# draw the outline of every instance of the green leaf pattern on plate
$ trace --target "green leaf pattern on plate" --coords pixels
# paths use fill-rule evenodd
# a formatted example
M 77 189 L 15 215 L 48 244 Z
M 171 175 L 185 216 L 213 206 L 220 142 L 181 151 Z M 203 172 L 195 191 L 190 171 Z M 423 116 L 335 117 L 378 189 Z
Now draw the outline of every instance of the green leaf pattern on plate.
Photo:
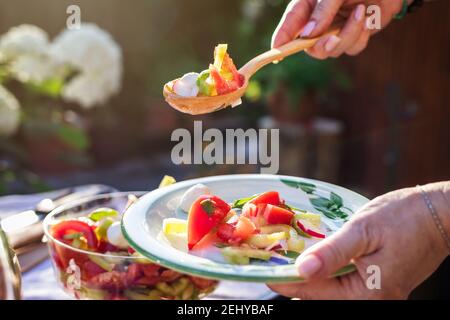
M 341 219 L 345 221 L 348 217 L 348 213 L 345 212 L 344 209 L 349 211 L 353 213 L 352 210 L 344 206 L 342 197 L 335 193 L 331 191 L 329 199 L 316 193 L 316 186 L 311 183 L 301 182 L 283 179 L 280 179 L 282 183 L 288 186 L 299 189 L 306 193 L 312 206 L 327 217 L 331 219 Z

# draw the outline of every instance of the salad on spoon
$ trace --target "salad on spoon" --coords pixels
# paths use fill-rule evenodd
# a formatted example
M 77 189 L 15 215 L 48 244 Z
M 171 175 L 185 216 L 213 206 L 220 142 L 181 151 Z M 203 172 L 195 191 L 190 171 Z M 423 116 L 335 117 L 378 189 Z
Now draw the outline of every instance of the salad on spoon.
M 266 65 L 276 61 L 280 61 L 286 57 L 312 47 L 320 38 L 305 39 L 301 38 L 292 41 L 278 48 L 272 49 L 255 57 L 238 70 L 227 52 L 227 44 L 221 44 L 217 45 L 214 51 L 214 63 L 210 65 L 208 69 L 199 73 L 191 72 L 186 74 L 180 78 L 173 80 L 165 84 L 163 90 L 163 94 L 166 100 L 172 107 L 181 112 L 196 115 L 210 113 L 229 106 L 233 107 L 241 104 L 241 98 L 244 94 L 248 85 L 250 78 L 260 69 Z M 337 27 L 326 33 L 329 35 L 336 34 L 340 31 Z

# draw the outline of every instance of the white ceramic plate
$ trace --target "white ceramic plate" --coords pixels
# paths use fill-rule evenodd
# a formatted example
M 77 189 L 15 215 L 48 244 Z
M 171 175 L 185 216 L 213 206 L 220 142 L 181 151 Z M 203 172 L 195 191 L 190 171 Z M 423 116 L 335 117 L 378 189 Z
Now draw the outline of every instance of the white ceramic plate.
M 160 240 L 159 236 L 164 219 L 173 217 L 187 219 L 187 214 L 177 207 L 181 197 L 186 190 L 196 184 L 201 183 L 209 187 L 212 193 L 229 202 L 269 190 L 279 191 L 280 195 L 289 205 L 323 215 L 322 220 L 327 227 L 327 235 L 331 234 L 337 230 L 361 207 L 368 202 L 368 199 L 350 190 L 331 184 L 314 180 L 287 176 L 251 174 L 253 175 L 232 175 L 208 177 L 180 182 L 170 186 L 155 190 L 145 195 L 124 214 L 122 222 L 122 231 L 132 247 L 138 252 L 158 264 L 186 273 L 203 277 L 224 280 L 233 280 L 251 282 L 298 282 L 302 280 L 297 274 L 293 264 L 283 265 L 233 265 L 184 252 L 176 249 L 166 242 Z M 350 265 L 336 272 L 336 276 L 345 274 L 353 271 L 354 267 Z

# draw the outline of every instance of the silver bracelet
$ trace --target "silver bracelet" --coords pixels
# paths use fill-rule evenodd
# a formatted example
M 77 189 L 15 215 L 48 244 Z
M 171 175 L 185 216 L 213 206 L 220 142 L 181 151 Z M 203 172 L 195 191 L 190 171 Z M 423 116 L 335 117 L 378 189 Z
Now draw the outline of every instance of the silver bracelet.
M 442 222 L 433 205 L 427 193 L 423 188 L 422 186 L 418 185 L 417 184 L 417 188 L 420 190 L 423 197 L 424 201 L 430 212 L 437 227 L 446 243 L 449 250 L 450 252 L 450 239 L 445 230 L 443 226 Z

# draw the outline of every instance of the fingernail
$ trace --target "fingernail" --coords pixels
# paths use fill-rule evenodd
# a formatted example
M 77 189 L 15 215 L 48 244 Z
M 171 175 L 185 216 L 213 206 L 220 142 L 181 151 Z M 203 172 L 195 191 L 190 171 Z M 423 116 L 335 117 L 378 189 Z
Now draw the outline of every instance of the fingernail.
M 315 21 L 311 21 L 307 23 L 302 32 L 301 37 L 306 37 L 310 36 L 313 31 L 314 30 L 316 26 L 316 22 Z
M 334 35 L 332 35 L 327 41 L 325 45 L 325 50 L 328 52 L 330 52 L 334 50 L 340 42 L 341 40 L 340 38 Z
M 322 264 L 321 260 L 314 255 L 310 254 L 300 260 L 297 266 L 297 270 L 298 270 L 300 276 L 305 278 L 309 278 L 320 270 L 322 266 Z
M 365 6 L 361 4 L 362 5 L 358 5 L 354 16 L 356 21 L 360 22 L 364 16 L 365 14 Z

